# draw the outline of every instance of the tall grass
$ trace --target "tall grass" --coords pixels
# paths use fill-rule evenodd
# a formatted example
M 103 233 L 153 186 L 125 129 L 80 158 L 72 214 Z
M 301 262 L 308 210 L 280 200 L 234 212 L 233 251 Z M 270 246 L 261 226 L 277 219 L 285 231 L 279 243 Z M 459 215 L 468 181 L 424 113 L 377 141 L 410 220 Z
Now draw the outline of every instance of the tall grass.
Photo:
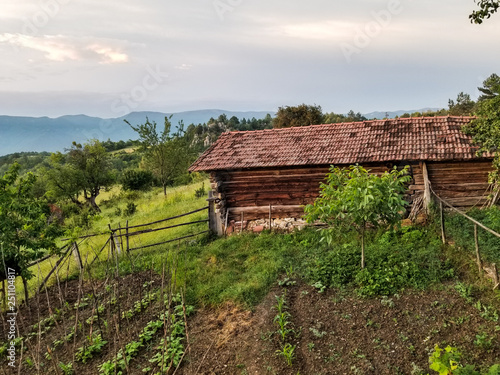
M 445 224 L 447 235 L 451 237 L 459 247 L 463 248 L 470 252 L 475 252 L 474 229 L 474 223 L 459 214 L 451 213 L 445 215 Z M 481 256 L 489 262 L 500 262 L 500 239 L 492 234 L 479 227 L 478 228 L 478 239 Z M 500 234 L 500 210 L 497 206 L 483 210 L 477 209 L 472 209 L 467 214 Z
M 126 259 L 123 255 L 120 261 L 120 273 L 125 274 L 133 271 L 154 269 L 160 273 L 162 263 L 166 260 L 171 261 L 174 256 L 179 260 L 179 269 L 176 278 L 176 285 L 185 285 L 188 302 L 200 306 L 204 305 L 217 306 L 229 300 L 250 308 L 260 301 L 280 274 L 289 266 L 298 266 L 312 249 L 307 245 L 318 236 L 312 230 L 306 230 L 292 234 L 279 234 L 263 233 L 259 235 L 251 233 L 216 239 L 205 236 L 195 241 L 184 241 L 170 245 L 162 245 L 155 248 L 142 250 L 134 260 Z M 106 273 L 105 264 L 101 263 L 93 269 L 94 275 L 103 277 Z
M 198 209 L 207 205 L 206 198 L 195 198 L 195 191 L 201 187 L 204 182 L 207 186 L 207 181 L 201 181 L 193 184 L 167 189 L 167 196 L 163 195 L 162 189 L 155 189 L 145 192 L 123 192 L 119 187 L 115 187 L 109 191 L 101 193 L 98 197 L 97 202 L 103 212 L 91 218 L 89 227 L 73 233 L 78 236 L 99 233 L 103 235 L 79 241 L 80 254 L 83 262 L 91 262 L 103 247 L 110 236 L 108 224 L 114 229 L 119 225 L 124 229 L 127 221 L 130 226 L 152 222 Z M 130 237 L 130 247 L 140 247 L 199 232 L 208 228 L 208 224 L 201 223 L 196 225 L 174 228 L 132 237 Z M 31 296 L 37 290 L 40 284 L 56 263 L 58 257 L 54 256 L 30 268 L 35 277 L 28 281 L 28 289 Z M 60 280 L 75 277 L 79 272 L 78 264 L 71 254 L 68 258 L 49 279 L 47 285 L 51 285 Z M 133 229 L 134 231 L 149 228 L 155 228 L 173 225 L 183 222 L 201 220 L 208 218 L 206 210 L 192 215 L 147 227 Z M 130 215 L 123 215 L 129 201 L 136 205 L 136 212 Z M 22 282 L 19 277 L 16 281 L 16 288 L 19 299 L 24 295 Z M 101 262 L 109 257 L 109 245 L 107 245 L 99 256 Z M 63 246 L 67 242 L 59 240 L 58 245 Z M 125 241 L 123 237 L 123 247 L 125 247 Z

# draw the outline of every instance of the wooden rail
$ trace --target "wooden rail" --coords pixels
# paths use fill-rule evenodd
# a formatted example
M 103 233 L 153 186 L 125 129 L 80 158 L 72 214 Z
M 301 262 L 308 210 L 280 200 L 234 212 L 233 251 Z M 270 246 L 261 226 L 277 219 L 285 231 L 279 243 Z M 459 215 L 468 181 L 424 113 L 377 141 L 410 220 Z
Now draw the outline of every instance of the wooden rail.
M 105 232 L 91 234 L 74 238 L 66 238 L 61 241 L 72 241 L 61 248 L 62 254 L 54 266 L 47 275 L 39 287 L 38 292 L 43 288 L 50 277 L 62 263 L 64 260 L 70 258 L 72 249 L 79 264 L 81 273 L 84 266 L 82 262 L 78 245 L 75 240 L 80 240 L 79 244 L 90 238 L 105 235 L 109 236 L 104 245 L 96 252 L 94 251 L 95 256 L 93 260 L 85 265 L 90 266 L 99 258 L 102 251 L 110 244 L 111 257 L 118 259 L 117 257 L 122 244 L 116 239 L 126 237 L 125 249 L 127 254 L 131 251 L 160 245 L 198 236 L 199 235 L 210 232 L 210 229 L 193 234 L 183 236 L 168 240 L 146 245 L 133 248 L 129 248 L 129 238 L 134 236 L 190 225 L 209 222 L 209 219 L 198 220 L 156 228 L 146 229 L 129 232 L 130 228 L 138 228 L 156 224 L 180 218 L 209 209 L 209 205 L 205 207 L 181 214 L 152 222 L 129 226 L 128 221 L 123 229 L 119 223 L 118 228 L 113 228 L 108 224 L 109 230 Z M 34 262 L 30 263 L 30 267 L 50 258 L 55 254 L 49 254 Z
M 481 258 L 479 248 L 478 231 L 478 227 L 480 227 L 496 237 L 500 238 L 500 233 L 497 232 L 486 226 L 455 207 L 448 202 L 444 199 L 440 197 L 430 188 L 430 192 L 437 198 L 440 204 L 441 233 L 442 239 L 443 244 L 446 244 L 446 239 L 444 219 L 444 215 L 443 204 L 450 208 L 457 213 L 474 223 L 474 238 L 476 261 L 478 269 L 480 276 L 484 270 L 488 272 L 493 281 L 494 285 L 493 290 L 497 289 L 500 285 L 499 277 L 497 268 L 496 263 L 492 263 L 490 268 L 484 266 L 483 262 Z

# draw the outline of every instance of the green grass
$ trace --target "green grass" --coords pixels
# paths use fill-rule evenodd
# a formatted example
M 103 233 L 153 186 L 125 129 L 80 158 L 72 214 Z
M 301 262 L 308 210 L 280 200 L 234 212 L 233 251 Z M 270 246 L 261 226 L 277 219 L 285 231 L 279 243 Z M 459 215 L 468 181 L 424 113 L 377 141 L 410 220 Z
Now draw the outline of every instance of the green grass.
M 199 189 L 203 183 L 207 186 L 209 181 L 205 180 L 188 185 L 167 189 L 167 196 L 163 195 L 162 189 L 157 188 L 147 192 L 122 192 L 118 186 L 98 196 L 97 203 L 103 212 L 92 218 L 90 226 L 77 232 L 78 236 L 96 233 L 103 233 L 102 235 L 83 241 L 79 246 L 83 262 L 93 260 L 97 253 L 104 245 L 109 238 L 108 224 L 111 224 L 112 228 L 125 227 L 127 219 L 130 226 L 152 222 L 198 209 L 207 205 L 206 198 L 195 198 L 195 190 Z M 143 246 L 199 232 L 208 229 L 207 223 L 175 228 L 150 233 L 130 238 L 130 248 Z M 53 257 L 30 268 L 35 277 L 28 281 L 28 289 L 31 296 L 37 289 L 40 284 L 56 263 L 58 256 Z M 77 277 L 79 273 L 77 262 L 71 255 L 66 262 L 49 279 L 48 285 L 52 285 L 57 282 L 57 278 L 62 279 Z M 138 230 L 168 226 L 188 221 L 204 220 L 208 217 L 207 211 L 202 211 L 192 215 L 147 227 L 133 229 Z M 116 208 L 120 207 L 122 213 L 129 201 L 137 205 L 137 211 L 131 216 L 116 215 Z M 21 279 L 17 277 L 16 284 L 16 289 L 19 301 L 24 299 L 24 290 Z M 107 259 L 109 254 L 109 244 L 102 252 L 100 256 L 101 261 Z M 58 244 L 62 247 L 66 242 L 59 240 Z
M 186 286 L 186 295 L 191 304 L 217 306 L 229 300 L 251 308 L 260 301 L 280 275 L 291 269 L 320 290 L 325 287 L 353 287 L 362 295 L 390 295 L 403 288 L 414 288 L 423 289 L 453 275 L 451 265 L 444 260 L 439 237 L 431 228 L 409 227 L 393 232 L 372 232 L 368 235 L 366 250 L 366 270 L 360 270 L 360 244 L 354 231 L 337 237 L 331 246 L 321 239 L 322 233 L 314 229 L 308 229 L 290 234 L 263 233 L 258 235 L 250 233 L 237 234 L 227 238 L 212 238 L 206 235 L 130 252 L 129 256 L 122 254 L 119 260 L 118 272 L 123 275 L 143 270 L 152 270 L 161 274 L 163 267 L 176 272 L 170 276 L 177 286 Z M 98 202 L 103 211 L 92 222 L 92 226 L 80 234 L 100 232 L 104 235 L 85 241 L 80 246 L 82 257 L 91 260 L 109 237 L 108 222 L 115 228 L 120 224 L 123 228 L 127 219 L 130 226 L 155 221 L 206 206 L 206 198 L 195 198 L 194 192 L 207 180 L 190 185 L 169 189 L 165 198 L 160 189 L 142 193 L 122 193 L 117 188 L 102 194 Z M 130 247 L 142 246 L 202 231 L 208 228 L 207 222 L 196 225 L 155 232 L 131 238 Z M 114 260 L 108 260 L 109 245 L 101 254 L 100 261 L 95 263 L 89 274 L 94 277 L 105 277 L 111 272 L 116 273 Z M 187 220 L 198 220 L 207 218 L 207 211 L 202 211 L 191 216 L 158 224 L 153 227 L 172 225 Z M 70 256 L 70 265 L 62 267 L 59 277 L 63 279 L 79 274 L 74 259 Z M 137 205 L 137 212 L 127 217 L 116 214 L 116 207 L 124 208 L 129 201 Z M 50 261 L 40 264 L 41 275 L 46 274 L 50 268 Z M 29 282 L 32 293 L 41 279 L 36 277 Z M 54 275 L 49 284 L 56 280 Z
M 195 241 L 187 241 L 169 246 L 160 246 L 142 251 L 132 260 L 122 257 L 118 272 L 125 274 L 140 270 L 154 270 L 161 274 L 164 265 L 169 269 L 176 268 L 176 286 L 185 286 L 189 303 L 199 306 L 217 306 L 229 301 L 251 308 L 260 302 L 280 276 L 286 273 L 288 278 L 298 276 L 319 287 L 352 287 L 361 295 L 391 295 L 405 288 L 424 289 L 454 275 L 450 264 L 443 260 L 439 238 L 431 229 L 408 227 L 395 232 L 373 233 L 367 246 L 367 267 L 362 271 L 360 267 L 360 246 L 354 234 L 329 246 L 321 240 L 321 233 L 311 228 L 289 234 L 280 234 L 265 232 L 260 234 L 246 233 L 215 239 L 207 236 Z M 102 263 L 93 270 L 95 276 L 105 277 L 111 266 Z
M 454 240 L 456 245 L 466 250 L 472 254 L 475 253 L 474 230 L 474 223 L 459 214 L 451 213 L 445 214 L 445 223 L 447 235 Z M 500 263 L 500 238 L 496 237 L 478 226 L 478 237 L 479 247 L 481 255 L 486 261 Z M 476 209 L 472 209 L 466 213 L 486 226 L 500 234 L 500 209 L 496 206 L 491 208 L 482 210 Z
M 122 275 L 135 271 L 152 269 L 161 274 L 164 265 L 170 270 L 173 264 L 177 265 L 176 282 L 178 286 L 186 286 L 186 292 L 189 304 L 217 306 L 227 301 L 231 301 L 249 308 L 258 303 L 265 295 L 280 273 L 284 273 L 286 267 L 303 263 L 304 258 L 311 249 L 303 245 L 305 239 L 312 240 L 318 236 L 311 230 L 286 235 L 266 233 L 258 234 L 246 233 L 226 238 L 213 239 L 205 236 L 197 241 L 187 241 L 169 246 L 160 246 L 142 251 L 132 262 L 124 256 L 121 258 L 119 268 Z M 107 273 L 106 264 L 102 263 L 93 269 L 93 275 L 104 278 Z

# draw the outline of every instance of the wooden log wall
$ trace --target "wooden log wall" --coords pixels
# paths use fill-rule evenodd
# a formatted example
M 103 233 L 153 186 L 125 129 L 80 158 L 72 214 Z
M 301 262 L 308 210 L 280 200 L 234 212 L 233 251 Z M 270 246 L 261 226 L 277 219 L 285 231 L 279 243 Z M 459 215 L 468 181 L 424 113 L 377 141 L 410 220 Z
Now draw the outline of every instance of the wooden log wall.
M 303 206 L 312 203 L 319 194 L 320 186 L 329 171 L 329 166 L 319 166 L 317 167 L 293 167 L 270 169 L 238 170 L 212 172 L 211 177 L 211 187 L 215 194 L 221 201 L 215 206 L 223 223 L 234 221 L 240 221 L 243 212 L 244 221 L 269 218 L 269 205 L 272 205 L 272 218 L 301 218 L 303 214 Z M 426 166 L 431 187 L 437 194 L 457 207 L 466 208 L 477 205 L 481 206 L 486 200 L 488 186 L 488 174 L 492 169 L 492 164 L 490 160 L 480 161 L 460 162 L 427 162 Z M 406 164 L 410 165 L 410 172 L 412 179 L 408 185 L 406 199 L 411 205 L 415 197 L 423 194 L 424 190 L 423 166 L 422 162 L 398 163 L 402 167 Z M 371 172 L 379 175 L 391 169 L 393 165 L 380 163 L 362 165 Z
M 449 162 L 427 162 L 429 179 L 431 183 L 431 187 L 437 195 L 441 197 L 455 207 L 466 209 L 475 206 L 480 208 L 486 203 L 490 192 L 488 180 L 488 175 L 493 169 L 492 160 L 479 160 L 475 161 Z
M 314 202 L 320 191 L 320 183 L 324 181 L 330 166 L 318 166 L 320 167 L 288 168 L 249 170 L 227 171 L 216 172 L 211 174 L 212 184 L 211 188 L 221 200 L 217 207 L 225 224 L 228 207 L 227 223 L 232 220 L 239 221 L 243 212 L 244 220 L 264 219 L 269 217 L 269 205 L 272 205 L 272 218 L 300 218 L 304 215 L 303 206 Z M 373 173 L 381 174 L 388 170 L 388 166 L 379 164 L 377 165 L 366 165 L 365 167 Z

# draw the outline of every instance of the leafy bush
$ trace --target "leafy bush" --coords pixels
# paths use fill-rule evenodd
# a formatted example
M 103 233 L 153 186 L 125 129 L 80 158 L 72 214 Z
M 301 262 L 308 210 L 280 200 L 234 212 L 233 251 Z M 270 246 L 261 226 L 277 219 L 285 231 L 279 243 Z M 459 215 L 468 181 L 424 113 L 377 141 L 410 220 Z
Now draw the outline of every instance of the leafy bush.
M 204 182 L 201 187 L 199 189 L 195 190 L 195 197 L 197 198 L 201 198 L 205 196 L 206 196 L 207 192 L 206 193 Z
M 315 261 L 313 266 L 309 268 L 309 278 L 325 286 L 334 287 L 340 287 L 348 284 L 354 281 L 354 277 L 359 270 L 360 254 L 357 245 L 349 244 L 343 244 L 345 245 L 325 253 L 317 259 Z
M 318 255 L 314 260 L 310 261 L 307 274 L 308 278 L 323 285 L 331 287 L 340 287 L 351 284 L 357 287 L 359 295 L 390 295 L 409 287 L 422 289 L 434 282 L 438 282 L 452 275 L 453 271 L 447 263 L 442 261 L 439 256 L 440 250 L 439 240 L 433 235 L 423 230 L 408 227 L 397 231 L 389 231 L 377 236 L 367 247 L 367 265 L 365 269 L 358 269 L 360 255 L 355 242 L 338 245 L 331 250 Z
M 126 207 L 124 211 L 123 212 L 125 216 L 130 216 L 134 214 L 137 210 L 137 205 L 133 202 L 128 202 Z
M 152 172 L 144 170 L 137 169 L 132 169 L 130 170 L 126 170 L 123 174 L 120 181 L 124 190 L 143 190 L 148 188 L 152 186 L 154 181 L 154 177 Z

